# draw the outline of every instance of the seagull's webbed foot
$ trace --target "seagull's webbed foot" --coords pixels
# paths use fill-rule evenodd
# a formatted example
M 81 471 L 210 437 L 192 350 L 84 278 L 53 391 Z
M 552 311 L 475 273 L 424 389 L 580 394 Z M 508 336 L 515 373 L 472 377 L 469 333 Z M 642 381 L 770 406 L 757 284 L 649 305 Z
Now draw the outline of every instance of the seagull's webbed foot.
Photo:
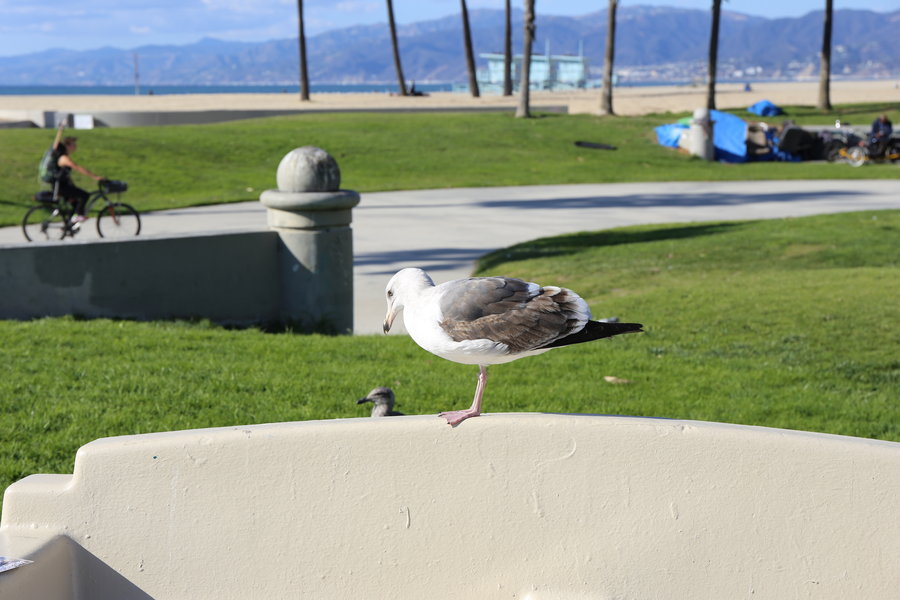
M 448 424 L 452 426 L 456 426 L 466 419 L 479 416 L 481 412 L 472 408 L 469 409 L 456 411 L 448 411 L 442 412 L 438 415 L 446 419 Z

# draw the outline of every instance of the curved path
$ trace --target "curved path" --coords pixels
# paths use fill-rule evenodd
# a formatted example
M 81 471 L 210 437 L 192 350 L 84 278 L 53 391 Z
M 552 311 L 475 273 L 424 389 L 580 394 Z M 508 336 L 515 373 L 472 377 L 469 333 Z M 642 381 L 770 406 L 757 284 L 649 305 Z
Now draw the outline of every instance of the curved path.
M 367 193 L 353 213 L 355 268 L 355 333 L 380 333 L 385 307 L 382 290 L 392 274 L 404 266 L 419 266 L 429 271 L 438 282 L 470 275 L 475 259 L 489 251 L 539 237 L 637 224 L 776 218 L 872 209 L 900 209 L 900 180 L 791 181 L 634 183 L 452 189 Z M 258 201 L 155 212 L 145 214 L 143 235 L 186 234 L 197 232 L 258 230 L 266 228 L 265 209 Z M 0 228 L 0 244 L 24 243 L 19 228 Z

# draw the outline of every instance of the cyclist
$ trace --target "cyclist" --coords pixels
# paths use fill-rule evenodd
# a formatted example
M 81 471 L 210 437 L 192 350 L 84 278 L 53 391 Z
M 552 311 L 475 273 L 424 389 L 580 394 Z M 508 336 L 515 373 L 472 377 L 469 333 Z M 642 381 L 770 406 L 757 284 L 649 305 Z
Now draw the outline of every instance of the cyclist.
M 104 177 L 95 174 L 86 168 L 78 164 L 72 159 L 71 155 L 77 148 L 77 138 L 69 136 L 62 139 L 54 148 L 57 157 L 56 162 L 59 168 L 57 178 L 57 194 L 62 197 L 75 203 L 75 215 L 72 220 L 75 224 L 86 220 L 85 211 L 85 205 L 90 193 L 76 186 L 70 177 L 73 169 L 84 175 L 100 182 Z

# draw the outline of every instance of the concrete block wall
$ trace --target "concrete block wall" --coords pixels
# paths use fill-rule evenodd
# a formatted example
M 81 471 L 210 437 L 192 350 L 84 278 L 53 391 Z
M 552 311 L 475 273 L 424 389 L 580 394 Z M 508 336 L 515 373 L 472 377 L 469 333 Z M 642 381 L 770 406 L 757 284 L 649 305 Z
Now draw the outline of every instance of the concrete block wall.
M 280 319 L 280 239 L 275 231 L 168 237 L 139 237 L 123 241 L 49 242 L 5 247 L 0 254 L 0 278 L 3 282 L 3 292 L 0 296 L 0 319 L 21 319 L 72 314 L 92 318 L 101 317 L 142 319 L 205 318 L 222 323 L 244 325 L 273 322 Z

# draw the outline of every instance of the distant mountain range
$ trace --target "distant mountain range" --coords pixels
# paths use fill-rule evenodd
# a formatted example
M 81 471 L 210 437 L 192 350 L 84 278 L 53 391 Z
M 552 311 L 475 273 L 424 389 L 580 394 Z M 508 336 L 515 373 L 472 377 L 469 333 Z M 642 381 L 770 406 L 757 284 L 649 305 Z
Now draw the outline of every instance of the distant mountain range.
M 141 84 L 146 85 L 296 84 L 298 77 L 297 38 L 255 43 L 231 42 L 209 39 L 183 46 L 144 46 L 130 50 L 105 47 L 87 51 L 53 50 L 0 59 L 0 85 L 131 85 L 134 80 L 134 54 L 138 55 Z M 710 20 L 710 11 L 625 5 L 619 9 L 616 42 L 616 67 L 620 81 L 692 79 L 705 76 Z M 720 34 L 719 78 L 754 80 L 812 76 L 818 73 L 823 18 L 821 10 L 798 18 L 770 19 L 723 11 Z M 311 82 L 323 84 L 356 84 L 395 81 L 388 27 L 384 24 L 334 30 L 306 39 Z M 836 10 L 834 14 L 832 74 L 862 77 L 894 77 L 900 75 L 900 55 L 895 44 L 900 25 L 900 10 L 885 14 L 862 10 Z M 464 82 L 466 78 L 460 16 L 455 15 L 398 27 L 405 78 L 419 82 Z M 534 53 L 585 54 L 595 76 L 599 76 L 606 33 L 606 11 L 575 17 L 539 15 Z M 475 53 L 502 52 L 504 11 L 475 10 L 470 12 Z M 521 53 L 521 11 L 514 14 L 514 50 Z

